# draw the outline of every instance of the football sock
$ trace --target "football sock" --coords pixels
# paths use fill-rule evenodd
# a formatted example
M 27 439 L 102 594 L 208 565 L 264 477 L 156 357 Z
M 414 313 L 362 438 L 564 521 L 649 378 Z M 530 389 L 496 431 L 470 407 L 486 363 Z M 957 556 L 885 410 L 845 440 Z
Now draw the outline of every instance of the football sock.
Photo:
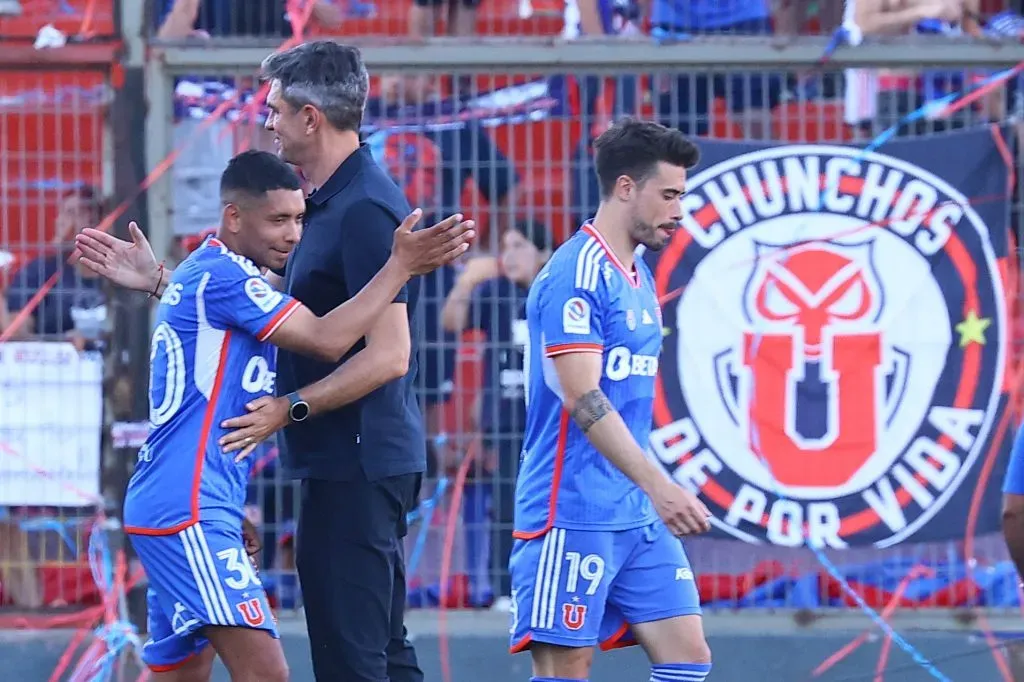
M 652 666 L 649 682 L 704 682 L 711 670 L 711 663 L 671 663 Z

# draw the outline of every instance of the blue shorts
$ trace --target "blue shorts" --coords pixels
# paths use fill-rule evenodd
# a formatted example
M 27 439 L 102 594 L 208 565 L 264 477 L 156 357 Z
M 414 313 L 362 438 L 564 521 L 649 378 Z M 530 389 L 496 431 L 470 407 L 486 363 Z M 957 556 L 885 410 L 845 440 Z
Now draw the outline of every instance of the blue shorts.
M 635 644 L 628 625 L 702 613 L 695 581 L 681 542 L 660 521 L 645 527 L 622 531 L 585 531 L 554 528 L 540 538 L 516 541 L 510 559 L 512 590 L 511 653 L 526 650 L 532 641 L 568 647 L 589 647 L 599 644 L 605 650 Z
M 274 638 L 278 637 L 276 625 L 260 580 L 244 549 L 241 529 L 222 523 L 201 522 L 175 534 L 158 536 L 133 534 L 129 536 L 149 581 L 147 600 L 149 639 L 144 646 L 142 658 L 152 671 L 161 672 L 175 669 L 204 649 L 209 641 L 199 633 L 204 626 L 233 626 L 266 630 Z
M 1017 433 L 1013 444 L 1009 463 L 1003 485 L 1003 492 L 1007 494 L 1024 495 L 1024 428 L 1021 428 Z

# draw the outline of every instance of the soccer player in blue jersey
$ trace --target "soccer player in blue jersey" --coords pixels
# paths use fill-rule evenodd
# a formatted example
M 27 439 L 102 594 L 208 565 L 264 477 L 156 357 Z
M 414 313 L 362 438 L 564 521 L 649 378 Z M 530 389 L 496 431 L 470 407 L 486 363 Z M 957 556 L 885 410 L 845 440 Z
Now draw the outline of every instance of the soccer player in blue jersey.
M 1020 577 L 1024 577 L 1024 427 L 1017 432 L 1013 445 L 1009 463 L 1003 484 L 1002 529 L 1008 550 Z M 1024 643 L 1017 641 L 1007 642 L 1008 661 L 1015 679 L 1024 679 Z
M 1024 427 L 1017 432 L 1013 445 L 1009 463 L 1003 485 L 1003 532 L 1009 552 L 1020 575 L 1024 577 Z
M 392 254 L 384 268 L 353 298 L 320 318 L 292 297 L 274 289 L 261 272 L 282 267 L 301 234 L 305 202 L 299 178 L 277 155 L 247 151 L 231 160 L 221 179 L 222 223 L 215 237 L 210 237 L 175 270 L 161 297 L 151 344 L 150 417 L 152 430 L 142 449 L 126 495 L 123 523 L 148 577 L 148 640 L 142 657 L 160 682 L 205 682 L 210 679 L 214 651 L 221 656 L 234 681 L 280 682 L 288 679 L 288 670 L 261 581 L 248 559 L 242 513 L 252 460 L 223 452 L 217 441 L 225 434 L 220 422 L 243 412 L 247 402 L 275 391 L 275 345 L 334 363 L 359 340 L 412 276 L 428 272 L 464 253 L 473 234 L 470 223 L 459 223 L 456 215 L 432 228 L 412 232 L 420 213 L 414 211 L 395 232 Z M 87 267 L 131 287 L 130 277 L 105 269 L 113 239 L 91 230 L 77 239 Z M 113 258 L 119 268 L 131 263 Z
M 680 219 L 687 169 L 698 163 L 698 149 L 677 130 L 630 119 L 615 124 L 595 141 L 596 167 L 602 199 L 595 217 L 559 248 L 534 282 L 528 296 L 527 421 L 516 498 L 514 546 L 510 562 L 513 592 L 512 652 L 531 650 L 535 682 L 578 682 L 588 679 L 595 644 L 606 649 L 640 643 L 651 661 L 651 682 L 703 682 L 712 668 L 693 574 L 678 536 L 708 531 L 710 513 L 694 494 L 675 484 L 645 453 L 651 425 L 655 380 L 662 340 L 661 314 L 650 269 L 634 254 L 639 245 L 658 250 L 668 242 Z

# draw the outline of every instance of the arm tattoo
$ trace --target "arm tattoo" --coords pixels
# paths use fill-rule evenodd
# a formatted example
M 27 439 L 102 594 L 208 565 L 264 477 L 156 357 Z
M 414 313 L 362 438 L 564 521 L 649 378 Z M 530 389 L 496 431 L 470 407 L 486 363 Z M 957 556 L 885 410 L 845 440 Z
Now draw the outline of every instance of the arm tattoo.
M 576 402 L 571 412 L 571 416 L 585 435 L 592 426 L 615 409 L 603 392 L 599 388 L 582 395 Z

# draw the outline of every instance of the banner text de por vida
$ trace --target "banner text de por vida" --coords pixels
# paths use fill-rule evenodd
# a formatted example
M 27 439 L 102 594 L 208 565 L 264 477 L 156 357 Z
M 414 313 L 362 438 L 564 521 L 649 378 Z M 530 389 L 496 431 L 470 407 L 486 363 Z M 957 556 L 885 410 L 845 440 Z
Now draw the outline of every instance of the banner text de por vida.
M 953 443 L 953 448 L 946 448 L 934 438 L 921 435 L 909 445 L 894 465 L 882 477 L 857 494 L 892 532 L 898 532 L 908 524 L 895 491 L 904 488 L 914 504 L 926 510 L 953 483 L 977 436 L 977 432 L 985 417 L 984 410 L 932 406 L 926 420 Z M 745 522 L 760 526 L 763 518 L 767 514 L 766 535 L 770 543 L 780 546 L 798 547 L 806 544 L 815 547 L 847 548 L 847 543 L 838 535 L 842 518 L 838 506 L 827 500 L 799 500 L 787 498 L 785 489 L 765 490 L 745 481 L 740 486 L 730 507 L 717 521 L 736 528 Z M 653 455 L 665 465 L 673 465 L 692 453 L 671 475 L 676 482 L 696 492 L 723 470 L 723 462 L 705 443 L 692 419 L 685 417 L 652 432 L 650 442 Z

